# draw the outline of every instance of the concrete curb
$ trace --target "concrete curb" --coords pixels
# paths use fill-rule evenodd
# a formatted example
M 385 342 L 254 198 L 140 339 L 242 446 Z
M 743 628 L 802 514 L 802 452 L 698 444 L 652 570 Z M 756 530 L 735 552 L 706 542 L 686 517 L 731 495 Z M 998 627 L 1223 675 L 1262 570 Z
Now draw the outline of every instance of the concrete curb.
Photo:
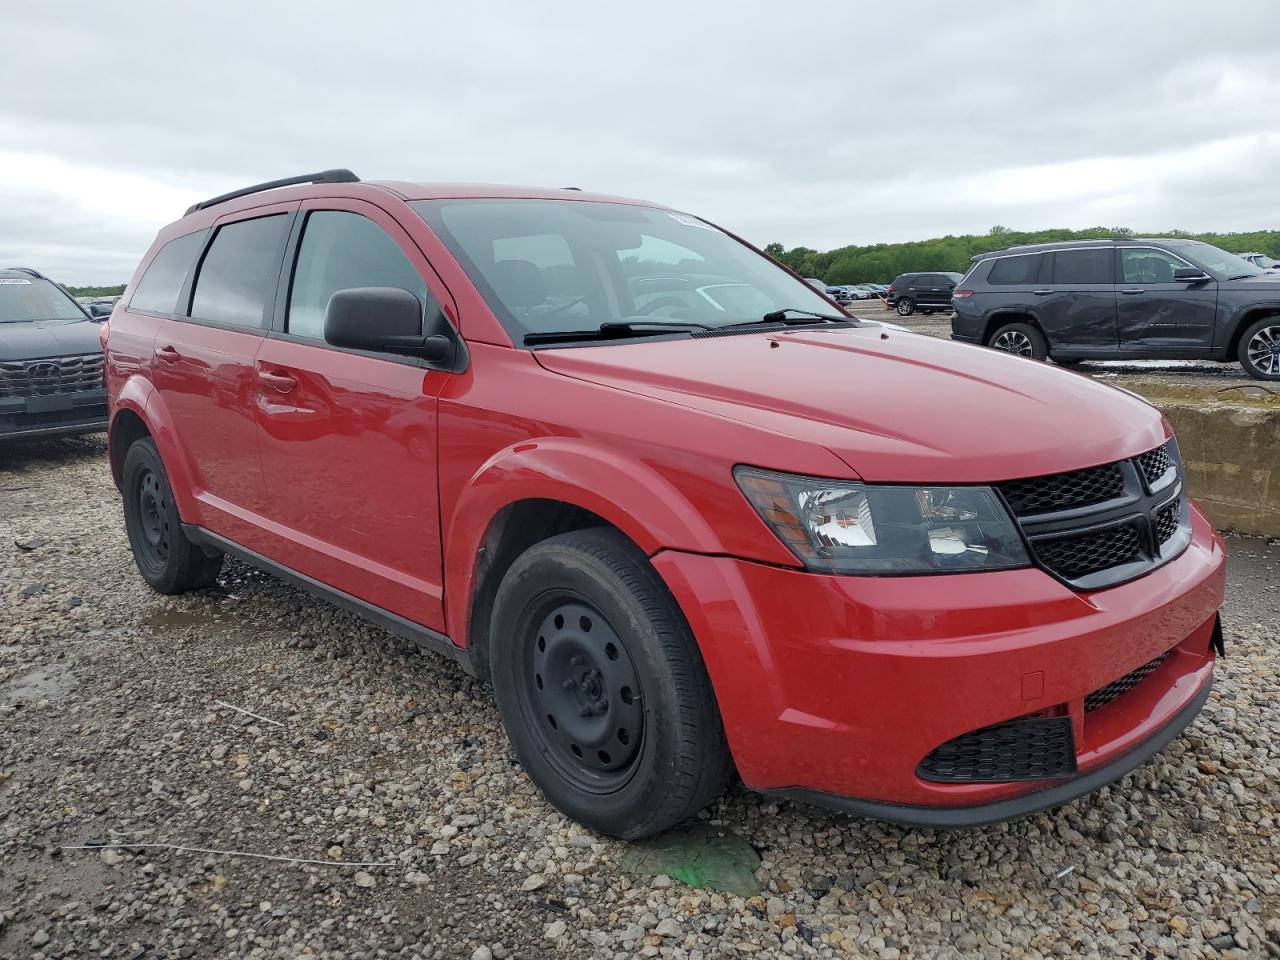
M 1188 491 L 1204 508 L 1217 528 L 1249 534 L 1280 538 L 1280 387 L 1250 383 L 1224 388 L 1199 389 L 1184 383 L 1128 381 L 1124 386 L 1144 396 L 1167 416 L 1176 432 L 1186 466 Z

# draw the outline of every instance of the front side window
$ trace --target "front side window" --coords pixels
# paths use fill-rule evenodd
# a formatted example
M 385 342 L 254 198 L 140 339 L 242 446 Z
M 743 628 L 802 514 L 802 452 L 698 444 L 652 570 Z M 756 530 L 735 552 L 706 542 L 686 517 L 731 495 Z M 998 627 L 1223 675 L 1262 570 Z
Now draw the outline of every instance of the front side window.
M 1054 284 L 1112 284 L 1112 269 L 1113 251 L 1111 247 L 1085 250 L 1062 250 L 1054 253 Z
M 314 211 L 307 216 L 291 287 L 286 330 L 292 335 L 324 340 L 324 317 L 330 297 L 340 290 L 361 287 L 396 287 L 411 292 L 424 304 L 428 297 L 425 281 L 395 241 L 374 222 L 358 214 L 341 211 Z
M 72 298 L 56 285 L 45 279 L 33 277 L 0 277 L 0 323 L 9 323 L 29 321 L 72 320 L 85 320 L 85 314 Z
M 1174 271 L 1187 266 L 1185 262 L 1163 251 L 1146 248 L 1122 248 L 1121 255 L 1122 282 L 1126 284 L 1157 283 L 1174 283 Z
M 250 328 L 263 328 L 267 302 L 273 295 L 278 266 L 278 255 L 288 223 L 288 215 L 274 215 L 255 219 L 233 222 L 219 228 L 199 270 L 192 299 L 191 316 L 196 319 Z
M 1206 270 L 1218 280 L 1231 280 L 1260 275 L 1264 272 L 1260 267 L 1238 256 L 1206 243 L 1187 240 L 1169 240 L 1164 242 Z
M 169 315 L 176 311 L 178 298 L 195 259 L 199 254 L 205 235 L 203 230 L 174 239 L 167 243 L 154 257 L 139 281 L 130 301 L 130 308 L 141 311 Z
M 588 201 L 479 199 L 419 201 L 412 204 L 455 256 L 516 342 L 528 334 L 595 329 L 607 323 L 717 326 L 760 319 L 767 313 L 786 308 L 829 314 L 837 312 L 830 302 L 770 260 L 702 220 L 682 213 L 627 204 Z

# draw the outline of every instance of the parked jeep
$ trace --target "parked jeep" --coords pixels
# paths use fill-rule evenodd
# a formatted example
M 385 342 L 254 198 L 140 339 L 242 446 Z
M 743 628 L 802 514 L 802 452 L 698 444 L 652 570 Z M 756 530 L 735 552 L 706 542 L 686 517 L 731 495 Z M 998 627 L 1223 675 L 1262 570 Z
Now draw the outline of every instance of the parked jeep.
M 0 441 L 12 438 L 79 434 L 104 430 L 108 418 L 99 325 L 66 290 L 35 270 L 27 268 L 0 268 Z
M 961 278 L 961 274 L 944 272 L 903 273 L 894 280 L 885 293 L 886 302 L 901 316 L 910 316 L 918 309 L 923 315 L 951 309 L 953 291 Z
M 1252 378 L 1280 381 L 1280 275 L 1203 242 L 1179 239 L 1136 239 L 1069 242 L 1021 246 L 979 256 L 953 294 L 952 337 L 1037 359 L 1048 357 L 1066 363 L 1089 359 L 1200 359 L 1239 362 Z
M 111 470 L 123 496 L 125 529 L 141 576 L 163 594 L 209 587 L 230 553 L 436 650 L 490 681 L 516 758 L 553 805 L 593 829 L 625 839 L 653 834 L 691 816 L 718 794 L 733 768 L 751 788 L 908 824 L 972 826 L 1055 806 L 1117 779 L 1155 753 L 1195 717 L 1211 690 L 1223 594 L 1224 546 L 1187 493 L 1177 444 L 1160 412 L 1129 394 L 1061 370 L 853 319 L 764 254 L 697 217 L 654 204 L 567 190 L 359 181 L 348 171 L 331 171 L 247 188 L 197 205 L 160 232 L 114 312 L 107 339 Z

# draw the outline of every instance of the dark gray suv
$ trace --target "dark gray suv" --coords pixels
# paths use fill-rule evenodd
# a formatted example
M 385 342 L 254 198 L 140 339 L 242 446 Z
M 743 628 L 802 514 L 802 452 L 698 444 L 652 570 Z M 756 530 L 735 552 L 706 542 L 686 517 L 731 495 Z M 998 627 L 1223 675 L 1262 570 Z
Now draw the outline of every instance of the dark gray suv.
M 952 337 L 1039 359 L 1049 357 L 1064 364 L 1089 359 L 1203 359 L 1239 362 L 1253 378 L 1280 381 L 1280 276 L 1211 245 L 1183 239 L 1135 239 L 1071 242 L 1020 246 L 980 255 L 953 293 Z
M 102 349 L 99 339 L 101 327 L 64 289 L 36 271 L 25 268 L 0 268 L 0 440 L 16 437 L 63 435 L 106 430 L 107 412 Z

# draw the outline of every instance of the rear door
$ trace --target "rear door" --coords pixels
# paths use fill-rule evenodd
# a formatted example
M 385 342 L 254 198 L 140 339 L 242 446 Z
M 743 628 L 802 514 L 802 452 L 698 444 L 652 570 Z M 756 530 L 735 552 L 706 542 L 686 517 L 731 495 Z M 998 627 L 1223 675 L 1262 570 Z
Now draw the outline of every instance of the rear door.
M 1118 326 L 1120 345 L 1144 348 L 1144 352 L 1163 353 L 1207 352 L 1212 348 L 1218 285 L 1216 281 L 1197 284 L 1173 281 L 1174 270 L 1195 266 L 1170 252 L 1152 247 L 1119 247 L 1117 253 L 1120 280 L 1118 291 Z
M 176 315 L 160 321 L 153 343 L 152 380 L 170 416 L 179 449 L 186 459 L 200 516 L 189 519 L 250 548 L 262 550 L 261 523 L 266 504 L 265 490 L 258 460 L 258 429 L 254 415 L 255 357 L 264 340 L 275 297 L 275 285 L 296 202 L 237 213 L 216 221 L 211 240 L 195 269 L 194 281 L 183 293 Z
M 1032 289 L 1032 301 L 1051 346 L 1059 345 L 1114 349 L 1117 342 L 1117 317 L 1113 246 L 1094 247 L 1051 251 L 1045 254 L 1046 262 L 1040 276 L 1049 281 Z
M 954 289 L 954 283 L 945 275 L 937 273 L 920 274 L 915 280 L 913 297 L 919 306 L 934 308 L 950 308 L 952 293 Z
M 437 396 L 454 374 L 428 368 L 416 359 L 332 347 L 324 341 L 323 322 L 328 299 L 337 291 L 355 287 L 397 287 L 414 293 L 425 310 L 438 311 L 449 295 L 409 236 L 389 214 L 369 202 L 347 199 L 304 201 L 281 283 L 273 332 L 257 356 L 256 413 L 261 429 L 261 459 L 273 539 L 270 556 L 291 568 L 422 625 L 443 631 L 443 583 L 437 477 Z

